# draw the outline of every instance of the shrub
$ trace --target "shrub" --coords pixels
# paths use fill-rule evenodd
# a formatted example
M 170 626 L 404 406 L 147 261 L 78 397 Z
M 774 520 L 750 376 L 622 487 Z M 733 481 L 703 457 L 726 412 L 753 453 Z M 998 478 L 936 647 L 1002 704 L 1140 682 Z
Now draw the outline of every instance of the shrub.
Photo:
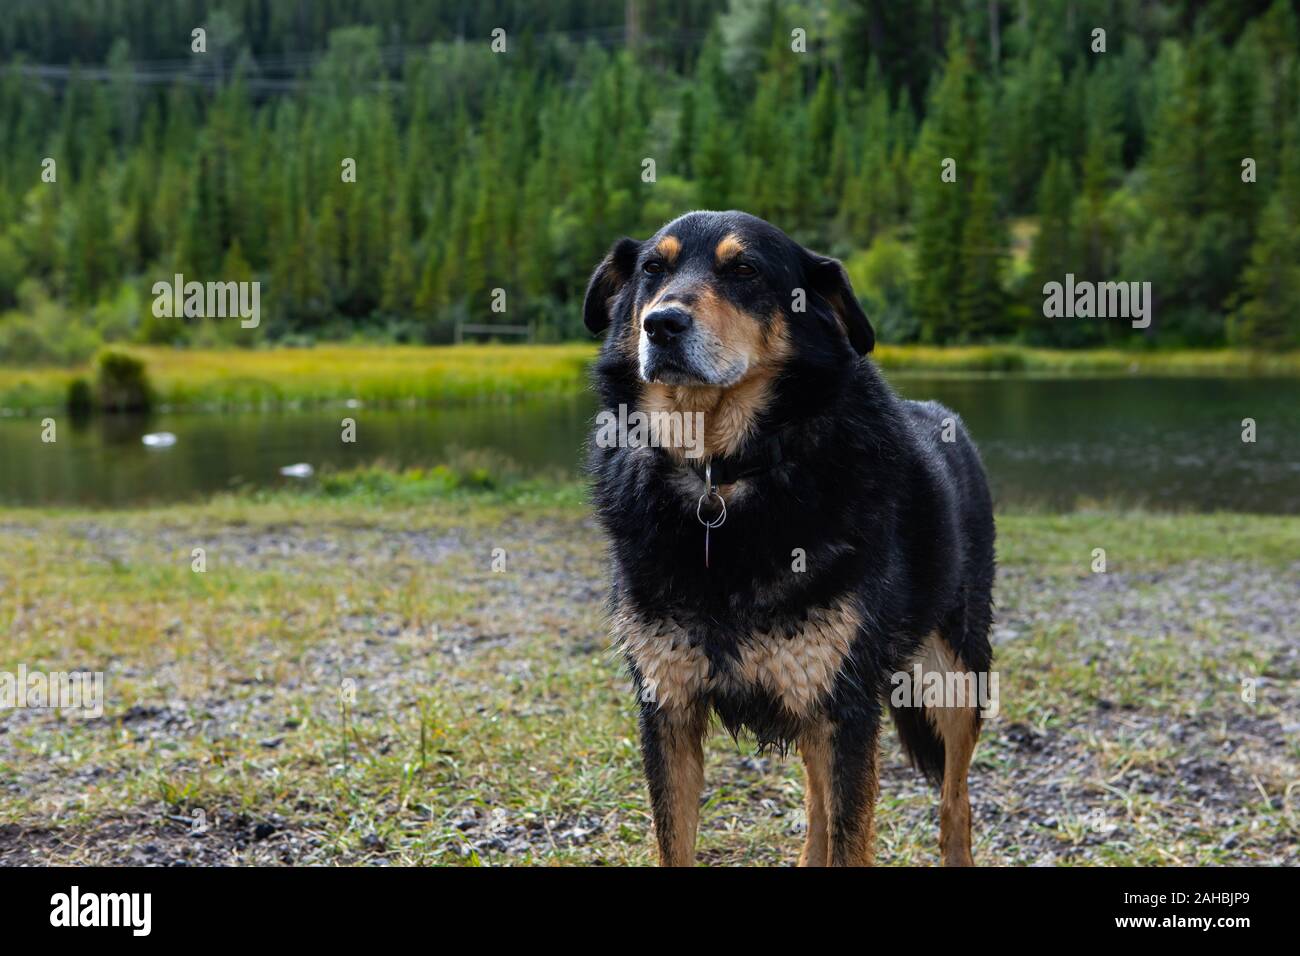
M 69 381 L 66 400 L 68 411 L 74 415 L 85 415 L 92 411 L 94 400 L 94 396 L 91 384 L 83 377 L 79 376 Z
M 96 398 L 99 408 L 109 411 L 138 412 L 147 410 L 152 406 L 154 394 L 149 382 L 145 367 L 142 361 L 124 352 L 106 350 L 99 354 L 96 361 Z

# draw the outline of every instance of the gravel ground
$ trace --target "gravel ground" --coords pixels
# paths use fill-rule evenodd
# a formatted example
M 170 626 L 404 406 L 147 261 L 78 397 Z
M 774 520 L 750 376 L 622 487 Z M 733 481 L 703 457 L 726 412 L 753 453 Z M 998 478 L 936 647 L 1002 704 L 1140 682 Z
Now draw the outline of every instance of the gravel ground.
M 17 595 L 0 667 L 102 668 L 109 686 L 105 717 L 84 722 L 35 709 L 0 715 L 0 864 L 643 863 L 652 859 L 645 799 L 639 783 L 632 701 L 601 620 L 603 558 L 597 530 L 581 513 L 506 510 L 466 521 L 455 515 L 422 524 L 398 514 L 330 524 L 272 517 L 6 519 L 0 523 L 0 592 Z M 986 725 L 971 780 L 977 862 L 1007 864 L 1296 864 L 1300 778 L 1300 648 L 1296 619 L 1300 562 L 1280 565 L 1197 556 L 1102 574 L 1003 555 L 995 638 L 1003 707 Z M 798 760 L 754 756 L 752 743 L 718 734 L 710 742 L 699 858 L 706 863 L 790 864 L 797 856 L 802 820 Z M 884 742 L 878 857 L 881 863 L 934 863 L 937 797 L 902 761 L 891 732 Z M 185 577 L 193 546 L 206 547 L 211 570 L 200 587 Z M 506 549 L 507 571 L 492 572 L 493 548 Z M 340 704 L 339 688 L 351 680 L 356 697 Z

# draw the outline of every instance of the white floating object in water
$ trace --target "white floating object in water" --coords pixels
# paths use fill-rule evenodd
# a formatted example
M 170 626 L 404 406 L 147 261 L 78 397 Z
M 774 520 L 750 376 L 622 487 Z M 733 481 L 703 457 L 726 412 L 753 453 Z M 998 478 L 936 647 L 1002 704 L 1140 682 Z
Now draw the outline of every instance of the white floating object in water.
M 352 409 L 360 408 L 362 404 L 360 400 L 354 399 L 348 399 L 345 403 L 345 407 Z
M 146 447 L 155 448 L 165 448 L 173 446 L 177 440 L 176 436 L 169 432 L 147 433 L 142 438 L 142 442 Z
M 314 470 L 313 466 L 307 463 L 298 463 L 280 468 L 280 474 L 289 477 L 304 479 L 310 477 L 314 474 Z

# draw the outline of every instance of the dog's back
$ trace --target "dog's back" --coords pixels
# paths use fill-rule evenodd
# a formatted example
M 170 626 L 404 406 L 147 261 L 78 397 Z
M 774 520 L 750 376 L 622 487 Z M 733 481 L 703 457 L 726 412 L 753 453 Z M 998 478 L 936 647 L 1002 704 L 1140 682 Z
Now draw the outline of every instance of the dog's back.
M 968 673 L 987 674 L 991 666 L 992 590 L 995 572 L 995 530 L 991 495 L 978 453 L 957 413 L 936 402 L 900 401 L 932 486 L 925 499 L 940 512 L 910 526 L 918 531 L 912 536 L 918 550 L 946 555 L 953 580 L 941 590 L 947 600 L 940 610 L 938 628 L 923 648 L 921 658 L 927 670 L 951 670 L 954 665 Z M 890 707 L 903 746 L 914 767 L 937 785 L 943 785 L 946 755 L 943 737 L 936 725 L 936 714 L 922 706 Z M 925 542 L 915 541 L 919 535 L 926 535 Z

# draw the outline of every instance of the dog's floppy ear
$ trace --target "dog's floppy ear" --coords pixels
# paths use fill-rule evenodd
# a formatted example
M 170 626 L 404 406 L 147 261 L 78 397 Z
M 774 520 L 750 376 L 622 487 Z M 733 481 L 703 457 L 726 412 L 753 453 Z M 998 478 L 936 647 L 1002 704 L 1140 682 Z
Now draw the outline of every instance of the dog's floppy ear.
M 872 351 L 874 344 L 874 331 L 852 288 L 847 272 L 839 260 L 805 250 L 807 261 L 807 271 L 812 289 L 830 305 L 844 328 L 850 343 L 859 355 L 864 355 Z
M 631 276 L 641 244 L 632 238 L 624 237 L 617 241 L 592 275 L 586 293 L 583 310 L 584 324 L 594 334 L 600 334 L 608 325 L 610 320 L 609 309 L 610 300 L 619 293 Z

